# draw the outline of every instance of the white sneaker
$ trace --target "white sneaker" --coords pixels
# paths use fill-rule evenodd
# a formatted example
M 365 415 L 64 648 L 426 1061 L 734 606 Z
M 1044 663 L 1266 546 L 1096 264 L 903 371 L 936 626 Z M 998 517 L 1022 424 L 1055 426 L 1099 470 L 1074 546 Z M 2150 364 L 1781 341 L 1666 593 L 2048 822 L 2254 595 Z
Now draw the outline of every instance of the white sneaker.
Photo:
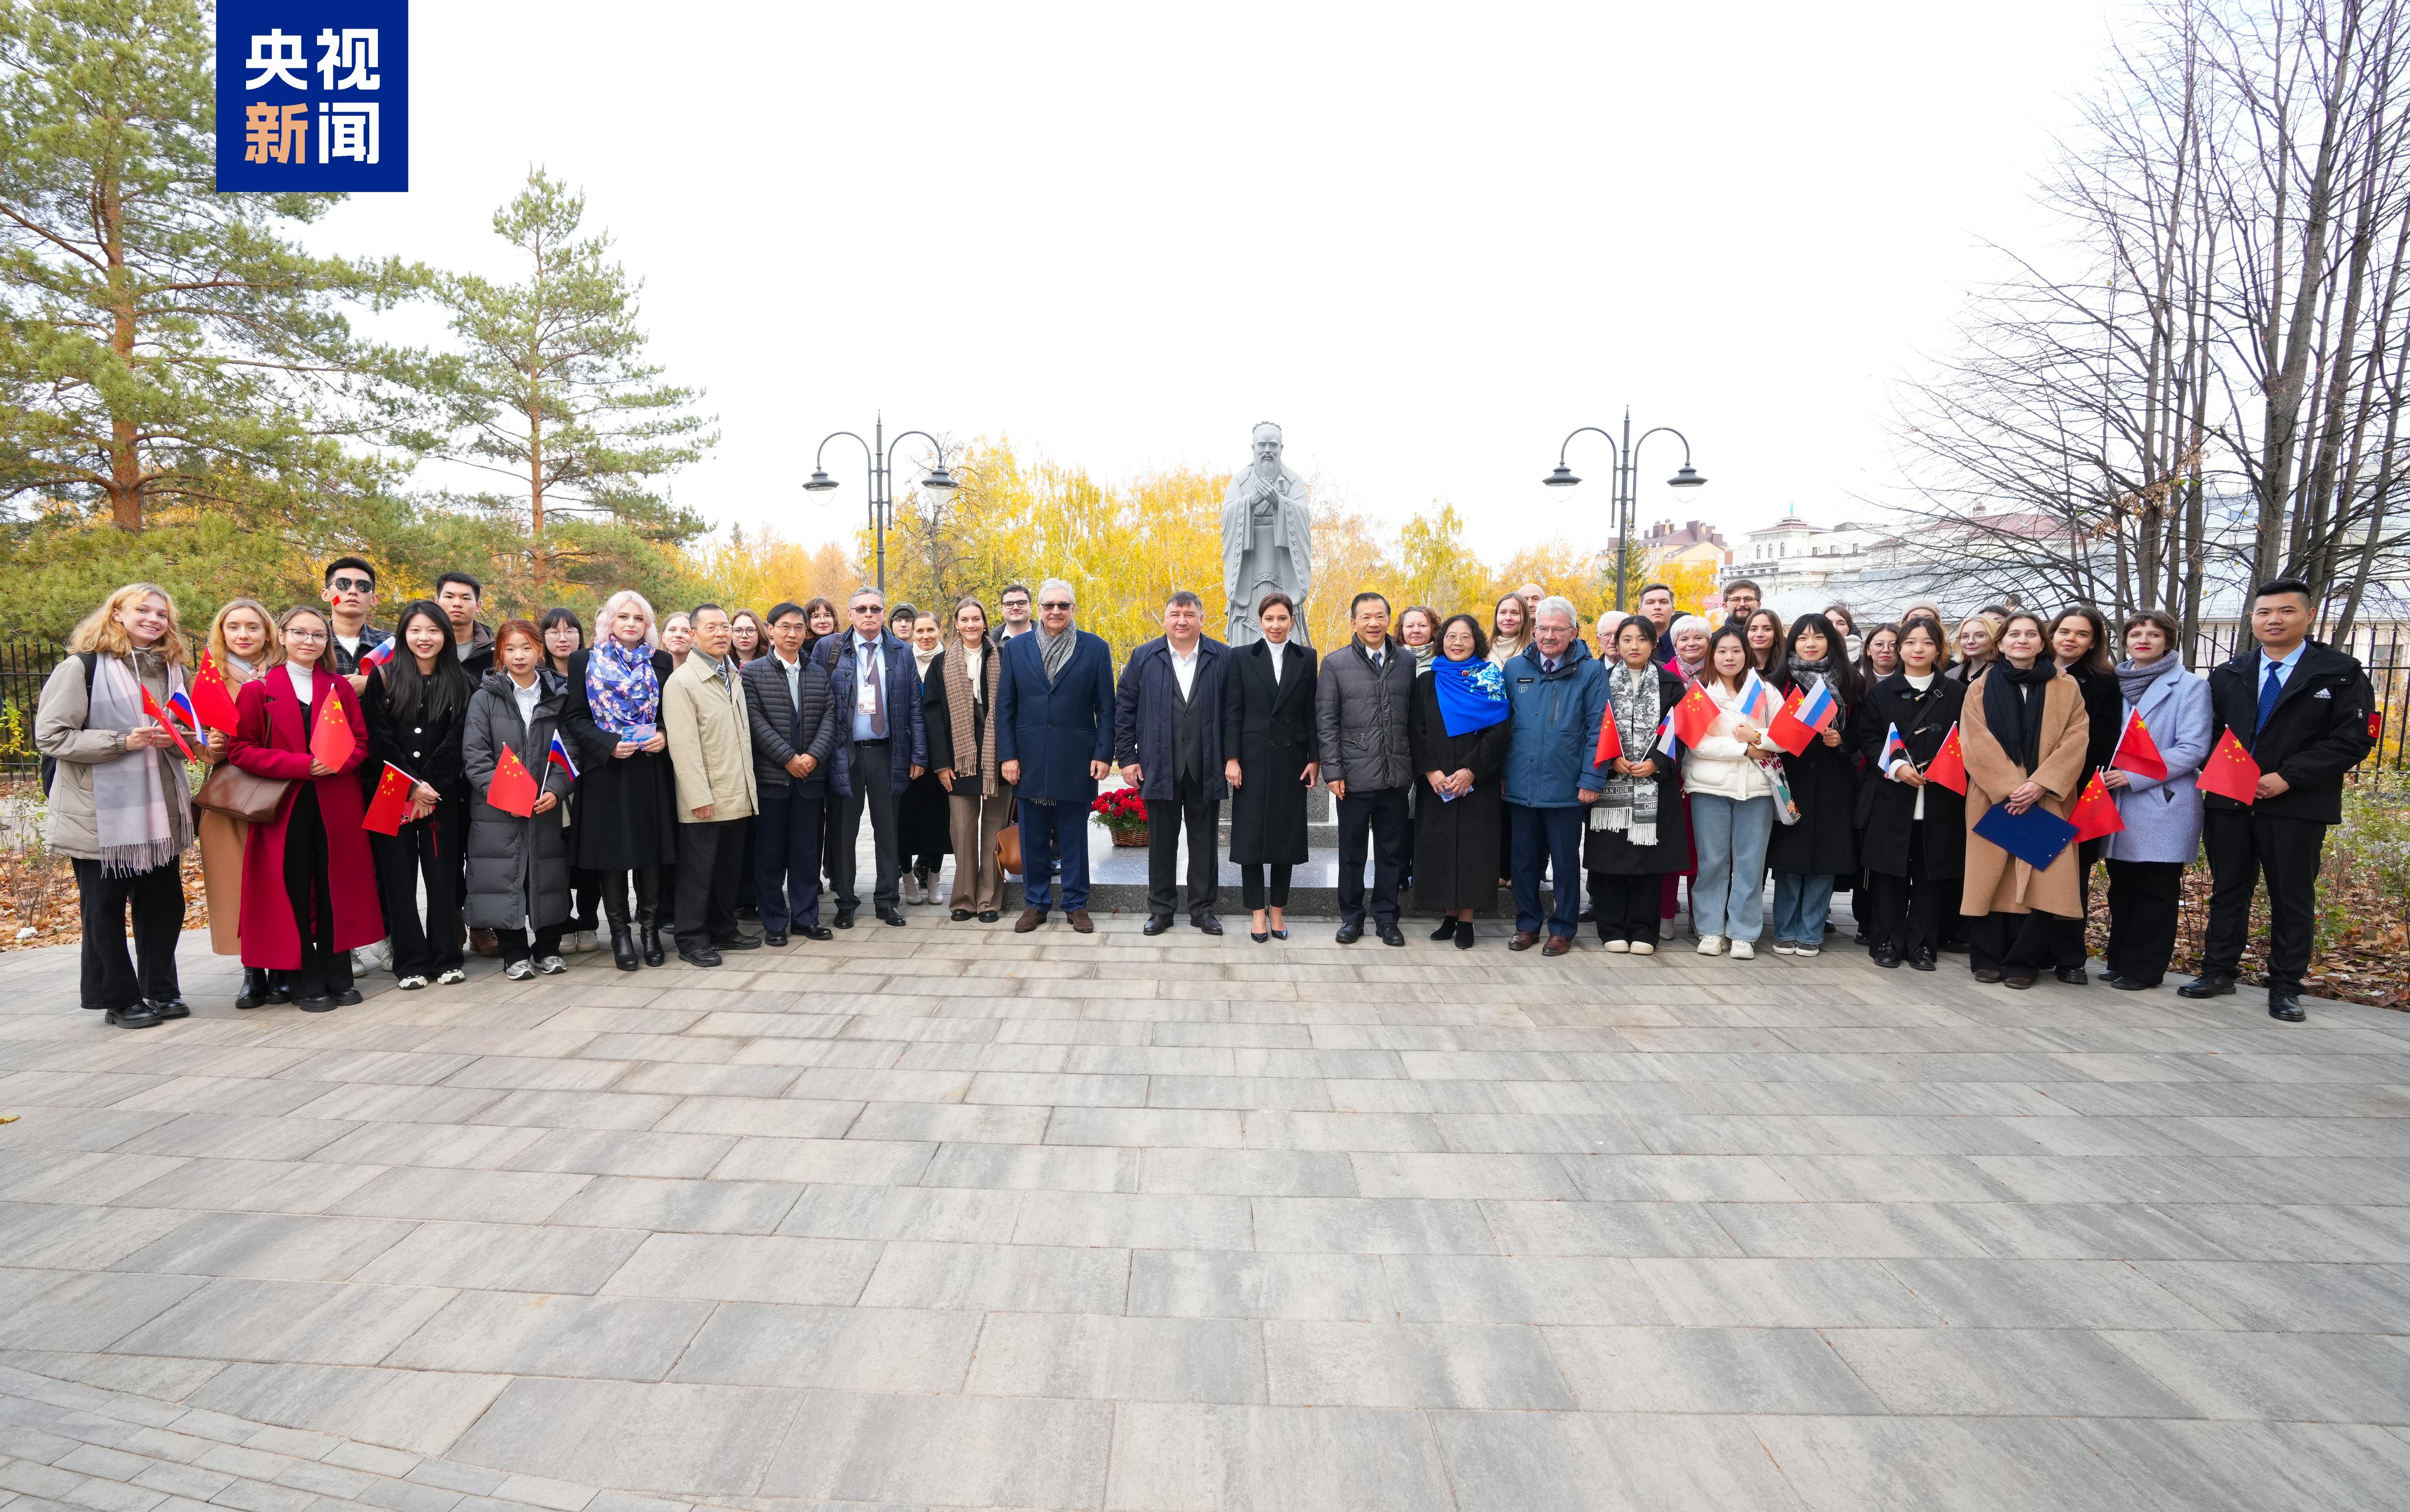
M 1742 960 L 1753 959 L 1755 954 L 1753 944 L 1746 940 L 1735 939 L 1730 942 L 1729 952 L 1732 958 Z
M 428 980 L 423 975 L 413 975 L 400 978 L 398 983 L 399 990 L 408 991 L 421 990 L 428 986 Z
M 1657 947 L 1653 941 L 1634 941 L 1630 944 L 1630 953 L 1646 956 L 1655 954 Z
M 1801 944 L 1794 947 L 1792 953 L 1800 957 L 1813 957 L 1821 954 L 1821 946 L 1813 944 Z
M 508 980 L 521 981 L 531 980 L 536 973 L 534 964 L 527 958 L 509 962 L 505 967 L 505 975 Z
M 370 945 L 358 948 L 352 952 L 355 975 L 369 971 L 389 968 L 393 960 L 390 940 L 380 940 Z
M 1602 949 L 1606 953 L 1629 953 L 1633 948 L 1628 941 L 1619 938 L 1611 938 L 1603 942 Z
M 1778 955 L 1788 955 L 1795 953 L 1796 949 L 1789 940 L 1777 939 L 1772 946 L 1773 952 Z
M 543 974 L 550 975 L 565 973 L 569 968 L 565 960 L 559 955 L 548 955 L 536 961 L 536 969 Z
M 563 942 L 572 953 L 588 953 L 599 949 L 596 931 L 588 930 L 576 932 Z
M 1726 943 L 1725 937 L 1719 935 L 1702 935 L 1697 947 L 1697 952 L 1703 955 L 1711 956 L 1720 955 L 1723 952 Z
M 464 983 L 467 979 L 465 970 L 457 967 L 443 971 L 436 979 L 438 984 L 454 985 Z

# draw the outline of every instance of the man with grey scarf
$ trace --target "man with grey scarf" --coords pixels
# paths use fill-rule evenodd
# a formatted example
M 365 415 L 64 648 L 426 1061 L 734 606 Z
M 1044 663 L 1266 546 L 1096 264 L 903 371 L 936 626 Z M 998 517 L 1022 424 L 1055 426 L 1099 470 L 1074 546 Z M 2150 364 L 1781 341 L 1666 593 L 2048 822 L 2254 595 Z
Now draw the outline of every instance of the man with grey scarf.
M 1058 862 L 1061 869 L 1060 906 L 1076 932 L 1090 933 L 1088 849 L 1089 818 L 1099 782 L 1111 769 L 1115 697 L 1111 649 L 1102 638 L 1074 626 L 1075 591 L 1062 579 L 1050 578 L 1039 587 L 1038 630 L 1004 643 L 996 698 L 997 752 L 1001 775 L 1017 792 L 1026 907 L 1013 927 L 1024 934 L 1039 926 L 1055 902 L 1052 874 Z

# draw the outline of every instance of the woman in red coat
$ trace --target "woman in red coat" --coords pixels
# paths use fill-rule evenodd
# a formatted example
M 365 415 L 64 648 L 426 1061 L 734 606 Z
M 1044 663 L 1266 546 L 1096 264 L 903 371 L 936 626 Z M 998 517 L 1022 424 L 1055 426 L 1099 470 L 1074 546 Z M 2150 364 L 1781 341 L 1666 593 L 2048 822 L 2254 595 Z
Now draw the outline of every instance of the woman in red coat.
M 364 819 L 365 802 L 356 770 L 367 756 L 366 722 L 347 680 L 320 665 L 331 629 L 320 607 L 306 605 L 287 610 L 279 622 L 285 661 L 241 688 L 237 699 L 238 728 L 230 739 L 228 759 L 241 770 L 268 778 L 294 779 L 273 821 L 249 830 L 243 864 L 241 955 L 244 966 L 288 971 L 296 1005 L 308 1012 L 362 1001 L 354 987 L 350 952 L 383 938 L 384 927 Z M 321 703 L 329 698 L 351 729 L 354 748 L 339 766 L 330 767 L 311 753 L 311 735 Z

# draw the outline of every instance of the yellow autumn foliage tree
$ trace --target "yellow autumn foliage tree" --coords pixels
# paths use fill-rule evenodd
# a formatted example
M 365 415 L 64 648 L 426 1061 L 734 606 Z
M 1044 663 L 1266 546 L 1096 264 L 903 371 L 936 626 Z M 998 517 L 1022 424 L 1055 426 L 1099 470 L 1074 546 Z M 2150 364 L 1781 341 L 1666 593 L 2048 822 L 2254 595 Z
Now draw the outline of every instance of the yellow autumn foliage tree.
M 1107 638 L 1118 658 L 1160 632 L 1160 607 L 1172 591 L 1186 588 L 1204 599 L 1207 632 L 1219 636 L 1227 619 L 1221 551 L 1221 503 L 1230 474 L 1175 468 L 1107 484 L 1078 466 L 1018 455 L 1009 439 L 980 440 L 951 459 L 961 486 L 947 502 L 934 506 L 916 494 L 900 502 L 887 542 L 887 602 L 949 612 L 958 597 L 975 594 L 992 609 L 1004 584 L 1061 576 L 1076 589 L 1081 626 Z M 1349 602 L 1358 590 L 1380 591 L 1398 610 L 1414 603 L 1473 615 L 1487 628 L 1496 600 L 1531 580 L 1574 602 L 1587 627 L 1614 601 L 1604 553 L 1561 540 L 1523 548 L 1493 564 L 1465 540 L 1466 520 L 1454 505 L 1436 502 L 1394 530 L 1343 503 L 1315 502 L 1313 520 L 1314 589 L 1305 607 L 1312 644 L 1325 649 L 1345 643 Z M 690 570 L 732 604 L 765 608 L 779 598 L 821 593 L 838 601 L 873 573 L 875 544 L 866 530 L 856 532 L 850 558 L 835 544 L 810 549 L 771 534 L 737 535 L 693 552 Z M 1691 607 L 1713 590 L 1709 573 L 1700 584 L 1677 583 L 1677 602 Z

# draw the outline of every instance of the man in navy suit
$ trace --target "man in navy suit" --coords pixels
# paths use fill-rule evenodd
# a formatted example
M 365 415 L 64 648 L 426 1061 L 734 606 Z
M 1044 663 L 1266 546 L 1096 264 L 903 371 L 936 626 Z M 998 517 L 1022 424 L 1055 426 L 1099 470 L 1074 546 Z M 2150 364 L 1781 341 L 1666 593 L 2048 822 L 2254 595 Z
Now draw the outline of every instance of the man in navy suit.
M 833 809 L 831 889 L 836 895 L 835 927 L 850 929 L 860 902 L 856 891 L 856 848 L 862 818 L 867 807 L 874 833 L 876 913 L 885 923 L 901 927 L 898 801 L 908 783 L 922 775 L 927 761 L 922 694 L 911 647 L 881 628 L 887 606 L 879 590 L 866 587 L 857 590 L 849 602 L 850 630 L 825 640 L 837 643 L 829 659 L 832 691 L 838 702 L 834 790 L 839 793 Z
M 1050 578 L 1038 589 L 1038 628 L 1004 643 L 996 700 L 997 752 L 1001 776 L 1016 788 L 1026 904 L 1014 931 L 1030 933 L 1044 922 L 1053 899 L 1052 870 L 1060 862 L 1061 906 L 1076 932 L 1094 932 L 1087 908 L 1089 890 L 1087 830 L 1098 782 L 1111 769 L 1115 696 L 1110 648 L 1102 638 L 1073 626 L 1074 594 L 1068 583 Z

